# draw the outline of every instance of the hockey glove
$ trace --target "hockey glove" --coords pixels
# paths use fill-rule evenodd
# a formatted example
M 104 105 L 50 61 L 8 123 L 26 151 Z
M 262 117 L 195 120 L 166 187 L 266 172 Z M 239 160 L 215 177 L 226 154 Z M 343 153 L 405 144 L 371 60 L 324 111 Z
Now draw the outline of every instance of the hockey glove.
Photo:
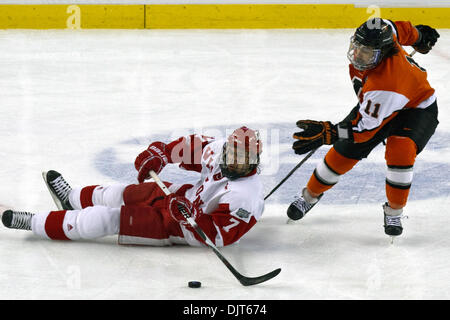
M 336 125 L 333 125 L 330 121 L 322 122 L 324 121 L 304 120 L 300 120 L 295 124 L 304 131 L 294 133 L 293 137 L 299 141 L 294 141 L 293 148 L 296 154 L 302 154 L 306 153 L 323 145 L 323 144 L 328 145 L 334 144 L 334 143 L 338 138 Z
M 151 144 L 150 143 L 149 147 L 138 155 L 135 161 L 135 167 L 138 172 L 138 180 L 140 184 L 145 180 L 150 178 L 149 173 L 152 169 L 156 174 L 159 174 L 166 164 L 169 162 L 168 157 L 166 154 L 166 145 L 161 142 L 155 142 Z
M 433 28 L 429 26 L 425 25 L 419 25 L 415 26 L 419 33 L 419 37 L 418 41 L 414 44 L 413 43 L 413 48 L 417 51 L 423 54 L 427 54 L 432 48 L 435 44 L 440 36 L 438 32 Z
M 182 196 L 178 196 L 174 194 L 172 194 L 164 198 L 165 206 L 168 210 L 172 218 L 176 221 L 185 224 L 187 223 L 186 217 L 191 217 L 195 219 L 198 213 L 198 211 L 195 205 L 191 203 L 188 199 Z

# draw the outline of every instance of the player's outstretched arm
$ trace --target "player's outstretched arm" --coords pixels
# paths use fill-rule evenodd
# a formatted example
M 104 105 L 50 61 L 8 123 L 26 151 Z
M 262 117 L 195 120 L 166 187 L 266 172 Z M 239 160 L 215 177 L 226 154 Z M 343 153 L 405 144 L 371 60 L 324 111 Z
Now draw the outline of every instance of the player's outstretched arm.
M 423 54 L 425 54 L 429 52 L 435 44 L 440 36 L 438 32 L 433 28 L 429 26 L 425 25 L 418 25 L 414 26 L 411 22 L 407 21 L 394 21 L 387 20 L 394 28 L 394 32 L 398 41 L 400 45 L 407 46 L 412 46 L 417 51 Z
M 138 173 L 138 181 L 141 183 L 150 178 L 149 172 L 153 171 L 159 174 L 164 167 L 169 163 L 178 163 L 185 169 L 201 172 L 201 157 L 204 147 L 211 142 L 213 138 L 195 134 L 186 137 L 182 137 L 172 142 L 167 144 L 158 141 L 151 143 L 147 149 L 142 152 L 136 157 L 134 165 Z

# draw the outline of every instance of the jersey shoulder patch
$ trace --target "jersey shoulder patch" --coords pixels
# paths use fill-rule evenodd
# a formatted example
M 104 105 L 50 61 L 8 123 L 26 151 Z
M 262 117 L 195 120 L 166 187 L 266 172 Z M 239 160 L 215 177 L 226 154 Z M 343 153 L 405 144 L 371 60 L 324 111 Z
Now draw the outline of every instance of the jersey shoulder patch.
M 251 213 L 248 211 L 242 208 L 239 208 L 236 212 L 235 214 L 239 217 L 245 220 L 245 219 L 249 219 L 247 218 L 249 217 Z

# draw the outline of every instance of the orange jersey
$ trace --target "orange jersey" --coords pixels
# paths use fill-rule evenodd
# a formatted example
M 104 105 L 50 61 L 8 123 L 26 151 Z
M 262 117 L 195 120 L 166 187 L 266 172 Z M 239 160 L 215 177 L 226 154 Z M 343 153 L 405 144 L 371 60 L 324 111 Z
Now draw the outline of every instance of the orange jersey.
M 409 22 L 401 21 L 392 22 L 388 20 L 383 20 L 392 26 L 395 41 L 399 51 L 396 55 L 383 59 L 379 65 L 372 69 L 364 71 L 359 71 L 350 64 L 350 75 L 354 88 L 359 100 L 359 111 L 356 118 L 352 120 L 353 137 L 355 143 L 365 142 L 371 139 L 383 126 L 394 118 L 400 110 L 407 108 L 425 108 L 432 104 L 435 100 L 434 90 L 427 81 L 427 71 L 419 66 L 402 47 L 402 45 L 413 45 L 419 37 L 417 29 Z

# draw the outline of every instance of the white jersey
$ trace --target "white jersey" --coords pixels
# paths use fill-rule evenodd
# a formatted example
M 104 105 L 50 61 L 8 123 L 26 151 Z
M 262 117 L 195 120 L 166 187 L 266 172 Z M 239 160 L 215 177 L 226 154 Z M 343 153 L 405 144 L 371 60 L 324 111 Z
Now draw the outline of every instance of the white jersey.
M 207 144 L 202 147 L 201 166 L 201 178 L 195 185 L 186 191 L 185 196 L 188 199 L 199 209 L 202 214 L 211 216 L 211 224 L 199 224 L 202 229 L 206 227 L 210 230 L 203 230 L 208 234 L 212 234 L 216 236 L 212 239 L 216 246 L 223 246 L 235 242 L 259 220 L 262 215 L 264 208 L 264 202 L 263 187 L 259 175 L 256 173 L 233 180 L 224 177 L 221 172 L 220 165 L 225 140 L 209 140 Z M 195 233 L 190 227 L 182 226 L 183 231 L 186 241 L 191 245 L 201 245 Z M 173 192 L 180 187 L 174 185 L 169 188 Z M 201 136 L 196 135 L 197 139 Z
M 170 163 L 177 163 L 182 168 L 200 173 L 200 178 L 195 185 L 186 184 L 180 185 L 173 184 L 168 187 L 170 191 L 184 196 L 197 207 L 198 213 L 195 217 L 195 221 L 208 237 L 218 248 L 237 242 L 260 218 L 264 209 L 263 187 L 256 170 L 247 176 L 232 180 L 222 176 L 220 164 L 223 147 L 225 140 L 217 140 L 199 135 L 192 135 L 187 137 L 183 137 L 166 145 L 167 157 Z M 118 213 L 121 207 L 128 207 L 124 204 L 141 199 L 137 203 L 149 201 L 146 197 L 153 194 L 146 188 L 153 188 L 148 184 L 131 185 L 123 184 L 110 185 L 96 185 L 73 189 L 69 196 L 70 202 L 77 212 L 98 211 L 98 221 L 108 221 L 109 230 L 119 230 L 119 218 L 111 220 L 100 217 L 111 216 L 106 208 L 115 208 Z M 160 228 L 165 224 L 153 224 L 149 226 L 145 236 L 133 237 L 133 244 L 168 245 L 176 243 L 200 246 L 203 241 L 189 224 L 179 222 L 181 231 L 175 232 L 172 228 L 170 232 Z M 85 225 L 92 229 L 91 223 L 101 230 L 105 229 L 104 224 L 93 221 L 94 215 L 90 214 L 92 218 L 87 218 Z M 125 201 L 125 190 L 136 190 L 127 194 L 133 197 Z M 68 238 L 74 239 L 72 228 L 70 233 L 66 233 Z M 85 233 L 82 238 L 90 238 Z M 90 236 L 98 236 L 97 232 Z M 141 185 L 143 192 L 139 191 Z

